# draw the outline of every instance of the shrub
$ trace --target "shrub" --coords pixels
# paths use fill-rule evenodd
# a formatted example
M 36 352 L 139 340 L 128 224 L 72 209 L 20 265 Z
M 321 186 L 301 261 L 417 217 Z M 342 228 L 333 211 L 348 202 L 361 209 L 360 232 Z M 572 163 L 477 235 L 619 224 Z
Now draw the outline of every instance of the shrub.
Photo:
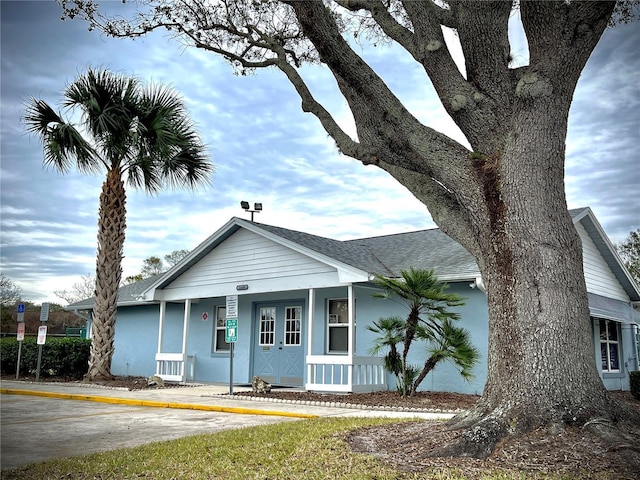
M 40 374 L 42 376 L 57 376 L 67 378 L 81 379 L 87 372 L 91 340 L 79 338 L 48 338 L 44 346 L 43 344 Z M 19 343 L 15 338 L 1 338 L 0 343 L 0 368 L 3 374 L 15 374 L 17 367 L 17 359 Z M 26 337 L 23 342 L 21 353 L 20 373 L 35 373 L 37 368 L 38 346 L 35 337 Z
M 640 371 L 630 371 L 630 389 L 631 393 L 635 399 L 640 400 Z

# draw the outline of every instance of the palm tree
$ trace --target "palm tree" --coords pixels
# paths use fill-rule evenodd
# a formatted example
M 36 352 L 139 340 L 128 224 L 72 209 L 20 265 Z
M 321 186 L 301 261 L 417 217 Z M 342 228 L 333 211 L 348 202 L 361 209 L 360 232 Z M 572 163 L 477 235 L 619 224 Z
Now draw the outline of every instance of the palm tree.
M 453 325 L 452 319 L 445 319 L 440 324 L 441 328 L 438 333 L 420 323 L 416 332 L 416 338 L 424 340 L 429 344 L 428 351 L 430 355 L 425 362 L 421 370 L 412 380 L 409 394 L 413 395 L 424 378 L 435 368 L 437 364 L 445 360 L 449 360 L 457 367 L 460 374 L 466 381 L 473 378 L 472 370 L 480 356 L 479 350 L 472 345 L 470 335 L 466 329 Z
M 405 320 L 399 317 L 386 317 L 372 322 L 372 325 L 366 325 L 366 329 L 379 335 L 374 339 L 374 343 L 368 352 L 372 355 L 378 355 L 383 349 L 389 349 L 384 358 L 384 368 L 398 377 L 402 370 L 402 359 L 397 348 L 397 344 L 402 342 L 404 338 Z
M 374 293 L 374 297 L 396 299 L 409 310 L 407 318 L 399 325 L 391 319 L 381 319 L 375 326 L 381 336 L 374 345 L 385 345 L 397 352 L 395 343 L 403 342 L 403 349 L 399 360 L 400 370 L 397 374 L 391 370 L 399 378 L 399 389 L 403 395 L 415 393 L 417 386 L 439 361 L 446 359 L 451 359 L 462 368 L 463 376 L 470 375 L 470 369 L 477 361 L 478 353 L 470 343 L 466 330 L 453 326 L 451 322 L 459 319 L 459 314 L 449 311 L 450 307 L 460 306 L 464 304 L 464 298 L 454 293 L 447 293 L 448 284 L 438 281 L 434 271 L 411 268 L 409 271 L 402 271 L 400 279 L 376 276 L 375 283 L 384 289 L 384 293 Z M 416 337 L 431 344 L 431 355 L 421 371 L 407 364 L 407 359 L 411 345 Z
M 92 174 L 107 172 L 99 201 L 98 242 L 96 269 L 95 304 L 93 313 L 92 340 L 87 380 L 110 378 L 116 316 L 117 294 L 122 274 L 121 266 L 126 224 L 126 197 L 125 184 L 155 194 L 165 187 L 187 187 L 193 189 L 208 182 L 213 169 L 205 154 L 205 148 L 190 120 L 181 99 L 167 87 L 159 86 L 143 87 L 137 79 L 111 73 L 107 71 L 90 69 L 65 88 L 62 105 L 70 114 L 81 113 L 81 120 L 79 128 L 54 111 L 45 101 L 32 98 L 27 104 L 24 119 L 28 131 L 38 137 L 44 147 L 44 165 L 52 167 L 62 173 L 68 172 L 74 163 L 79 172 Z

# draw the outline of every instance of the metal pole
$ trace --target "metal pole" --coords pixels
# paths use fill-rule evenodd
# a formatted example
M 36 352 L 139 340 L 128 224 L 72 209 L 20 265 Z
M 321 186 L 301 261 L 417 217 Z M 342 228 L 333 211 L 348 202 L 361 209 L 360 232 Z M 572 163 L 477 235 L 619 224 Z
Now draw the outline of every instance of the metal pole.
M 41 343 L 38 347 L 37 369 L 36 372 L 36 382 L 39 382 L 40 371 L 41 367 L 42 352 L 43 346 Z M 41 320 L 41 326 L 45 326 L 45 322 Z
M 230 343 L 230 366 L 229 387 L 229 394 L 232 395 L 233 393 L 233 367 L 234 347 L 234 342 Z
M 34 381 L 38 382 L 39 380 L 41 366 L 42 350 L 43 345 L 39 345 L 38 352 L 37 365 L 36 376 L 36 380 Z
M 19 345 L 17 361 L 16 378 L 17 381 L 19 378 L 20 365 L 21 361 L 21 357 L 22 341 L 18 341 Z

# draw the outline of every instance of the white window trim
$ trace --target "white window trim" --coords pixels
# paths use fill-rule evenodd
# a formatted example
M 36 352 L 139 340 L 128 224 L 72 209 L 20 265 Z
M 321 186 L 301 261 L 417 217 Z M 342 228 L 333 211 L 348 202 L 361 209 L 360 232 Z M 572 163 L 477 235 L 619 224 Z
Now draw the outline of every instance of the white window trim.
M 214 329 L 213 336 L 214 334 L 213 342 L 214 344 L 213 353 L 230 353 L 230 344 L 226 344 L 229 346 L 226 349 L 218 347 L 218 330 L 226 330 L 226 305 L 215 305 L 214 308 Z M 218 326 L 219 312 L 220 308 L 225 311 L 224 319 L 225 319 L 223 326 Z
M 600 323 L 601 320 L 605 322 L 605 337 L 604 339 L 599 336 L 600 351 L 602 351 L 602 345 L 606 343 L 606 353 L 607 367 L 606 369 L 602 366 L 603 373 L 620 373 L 622 369 L 611 369 L 611 359 L 609 345 L 615 344 L 616 346 L 618 365 L 621 363 L 621 333 L 620 322 L 605 318 L 600 318 L 596 317 L 598 321 L 598 325 L 601 336 Z M 610 340 L 608 334 L 611 324 L 616 330 L 616 334 L 617 340 Z
M 276 337 L 275 332 L 276 334 L 275 328 L 277 323 L 276 320 L 277 310 L 275 306 L 269 306 L 267 307 L 260 307 L 258 312 L 259 318 L 258 343 L 259 346 L 266 346 L 270 347 L 275 345 Z M 273 322 L 273 327 L 271 331 L 272 339 L 272 343 L 262 343 L 262 337 L 263 329 L 262 331 L 263 322 L 268 320 L 263 320 L 262 315 L 263 310 L 271 310 L 272 308 L 274 316 L 268 321 Z
M 284 328 L 283 337 L 283 342 L 284 346 L 302 346 L 302 340 L 302 306 L 298 305 L 292 305 L 290 306 L 285 306 L 284 311 L 284 315 L 283 330 Z M 300 316 L 296 319 L 299 327 L 297 331 L 298 335 L 298 343 L 288 343 L 287 338 L 287 333 L 295 333 L 296 331 L 287 332 L 287 325 L 288 321 L 287 316 L 287 312 L 289 309 L 298 310 Z
M 343 355 L 348 354 L 348 347 L 344 350 L 330 350 L 330 337 L 331 328 L 344 328 L 346 332 L 348 343 L 348 327 L 349 329 L 348 318 L 346 323 L 339 323 L 341 322 L 330 323 L 331 318 L 336 314 L 330 314 L 330 303 L 333 301 L 343 302 L 347 304 L 347 310 L 349 307 L 349 302 L 348 298 L 342 297 L 337 298 L 328 298 L 326 305 L 326 315 L 325 319 L 326 325 L 326 345 L 325 350 L 326 354 L 333 355 Z

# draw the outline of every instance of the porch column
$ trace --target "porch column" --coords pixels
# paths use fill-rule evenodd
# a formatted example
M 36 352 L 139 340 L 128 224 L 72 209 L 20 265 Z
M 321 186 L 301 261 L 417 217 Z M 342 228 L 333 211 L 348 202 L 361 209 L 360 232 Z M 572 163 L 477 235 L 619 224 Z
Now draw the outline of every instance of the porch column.
M 157 353 L 162 353 L 163 334 L 164 324 L 166 313 L 166 301 L 161 301 L 160 304 L 159 321 L 158 338 L 158 342 Z
M 186 381 L 186 366 L 187 340 L 189 322 L 191 307 L 192 299 L 186 299 L 185 302 L 184 316 L 183 329 L 182 354 L 183 358 L 182 365 L 182 382 Z
M 307 356 L 311 356 L 313 352 L 312 350 L 313 330 L 313 321 L 315 306 L 315 288 L 309 288 L 308 297 L 308 315 L 307 338 Z M 307 369 L 307 383 L 310 383 L 314 377 L 313 372 L 314 366 L 305 360 L 306 365 Z
M 355 352 L 355 309 L 353 289 L 353 285 L 349 283 L 348 288 L 348 353 L 347 351 L 349 357 L 353 357 Z
M 353 377 L 354 371 L 353 359 L 355 351 L 355 308 L 353 290 L 353 285 L 349 283 L 348 288 L 348 352 L 349 364 L 347 367 L 347 382 L 349 391 L 353 391 Z

